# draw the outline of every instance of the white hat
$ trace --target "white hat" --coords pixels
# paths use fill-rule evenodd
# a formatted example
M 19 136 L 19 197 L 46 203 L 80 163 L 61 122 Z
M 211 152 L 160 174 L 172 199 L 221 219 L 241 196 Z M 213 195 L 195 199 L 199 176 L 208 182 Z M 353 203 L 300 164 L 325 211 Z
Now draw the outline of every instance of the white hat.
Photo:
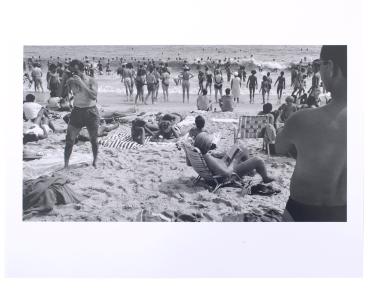
M 238 72 L 234 72 L 234 76 L 238 76 L 239 75 Z

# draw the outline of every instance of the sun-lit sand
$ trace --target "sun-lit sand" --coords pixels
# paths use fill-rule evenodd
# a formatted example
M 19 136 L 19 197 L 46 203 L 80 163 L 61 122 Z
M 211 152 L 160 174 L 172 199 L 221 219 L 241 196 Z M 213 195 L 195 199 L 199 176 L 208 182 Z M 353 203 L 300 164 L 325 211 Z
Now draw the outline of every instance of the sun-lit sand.
M 41 167 L 43 173 L 53 173 L 70 179 L 70 186 L 75 192 L 82 203 L 57 206 L 50 214 L 31 217 L 29 221 L 181 221 L 193 218 L 198 221 L 276 221 L 283 210 L 289 194 L 289 182 L 296 160 L 285 157 L 268 157 L 262 150 L 262 139 L 245 139 L 252 154 L 264 159 L 268 172 L 277 179 L 272 184 L 274 188 L 282 190 L 278 194 L 271 196 L 248 195 L 239 188 L 225 187 L 214 193 L 210 193 L 204 183 L 200 182 L 196 187 L 192 183 L 197 175 L 193 169 L 186 165 L 184 151 L 177 149 L 175 143 L 150 143 L 136 150 L 122 150 L 100 147 L 98 166 L 95 170 L 91 165 L 92 159 L 90 142 L 80 142 L 74 146 L 70 169 L 63 170 L 63 154 L 65 133 L 51 134 L 48 138 L 35 143 L 25 144 L 26 149 L 43 153 L 44 158 L 24 163 L 24 178 L 31 178 L 40 174 L 40 170 L 34 169 Z M 259 96 L 256 97 L 256 104 L 250 105 L 245 95 L 234 112 L 212 112 L 204 113 L 207 131 L 222 134 L 218 149 L 225 150 L 233 144 L 234 123 L 230 122 L 218 122 L 220 118 L 238 119 L 240 114 L 256 114 L 262 107 Z M 160 98 L 158 103 L 153 105 L 138 105 L 137 113 L 148 112 L 181 112 L 182 114 L 195 117 L 195 95 L 191 96 L 189 104 L 183 104 L 181 94 L 170 94 L 170 103 L 164 103 Z M 104 110 L 132 110 L 133 103 L 119 96 L 112 94 L 99 94 L 99 103 Z M 48 94 L 36 93 L 37 101 L 44 104 L 47 99 Z M 58 129 L 66 128 L 66 124 L 60 119 L 56 119 L 55 124 Z M 256 184 L 262 180 L 257 174 L 253 179 Z M 271 96 L 272 103 L 276 103 L 276 96 Z M 43 167 L 43 161 L 50 164 Z M 184 127 L 190 129 L 191 125 Z

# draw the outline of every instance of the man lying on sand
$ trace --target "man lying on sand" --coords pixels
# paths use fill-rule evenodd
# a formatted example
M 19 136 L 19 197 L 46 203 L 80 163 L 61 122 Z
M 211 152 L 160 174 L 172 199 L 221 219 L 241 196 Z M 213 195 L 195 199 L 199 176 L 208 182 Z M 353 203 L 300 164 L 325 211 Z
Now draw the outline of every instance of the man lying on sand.
M 269 183 L 275 180 L 268 176 L 263 160 L 257 157 L 249 158 L 249 153 L 247 148 L 240 143 L 232 147 L 228 153 L 225 153 L 222 159 L 214 156 L 211 151 L 212 145 L 212 136 L 205 132 L 201 132 L 195 139 L 194 144 L 202 153 L 208 167 L 214 175 L 229 176 L 233 173 L 237 174 L 241 178 L 247 175 L 254 175 L 255 171 L 261 176 L 264 183 Z
M 347 221 L 347 197 L 346 193 L 347 185 L 347 67 L 347 47 L 338 45 L 322 46 L 319 63 L 321 77 L 326 89 L 332 93 L 332 102 L 320 108 L 307 109 L 294 113 L 286 123 L 284 129 L 277 135 L 276 144 L 277 153 L 285 154 L 294 146 L 298 153 L 295 169 L 291 179 L 290 188 L 290 196 L 283 217 L 283 221 Z

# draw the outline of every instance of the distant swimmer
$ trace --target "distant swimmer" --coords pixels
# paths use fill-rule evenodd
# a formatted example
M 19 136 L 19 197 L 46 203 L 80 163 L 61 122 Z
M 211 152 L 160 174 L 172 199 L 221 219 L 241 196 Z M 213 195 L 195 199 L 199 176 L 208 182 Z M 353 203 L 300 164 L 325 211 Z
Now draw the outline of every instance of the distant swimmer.
M 249 86 L 250 98 L 250 103 L 254 103 L 254 97 L 256 88 L 258 88 L 258 83 L 256 75 L 255 77 L 256 71 L 252 69 L 251 74 L 248 78 L 247 83 L 247 89 Z
M 266 75 L 268 83 L 267 96 L 267 101 L 269 101 L 269 97 L 272 86 L 272 79 L 270 75 L 270 71 L 269 73 L 268 71 Z

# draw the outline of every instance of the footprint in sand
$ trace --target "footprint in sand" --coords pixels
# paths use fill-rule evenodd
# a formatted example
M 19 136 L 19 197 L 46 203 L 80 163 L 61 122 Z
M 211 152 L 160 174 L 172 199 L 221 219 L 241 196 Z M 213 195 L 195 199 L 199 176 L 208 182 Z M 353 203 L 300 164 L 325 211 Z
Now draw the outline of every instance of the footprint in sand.
M 113 186 L 115 184 L 112 182 L 107 180 L 106 179 L 103 183 L 110 186 Z

